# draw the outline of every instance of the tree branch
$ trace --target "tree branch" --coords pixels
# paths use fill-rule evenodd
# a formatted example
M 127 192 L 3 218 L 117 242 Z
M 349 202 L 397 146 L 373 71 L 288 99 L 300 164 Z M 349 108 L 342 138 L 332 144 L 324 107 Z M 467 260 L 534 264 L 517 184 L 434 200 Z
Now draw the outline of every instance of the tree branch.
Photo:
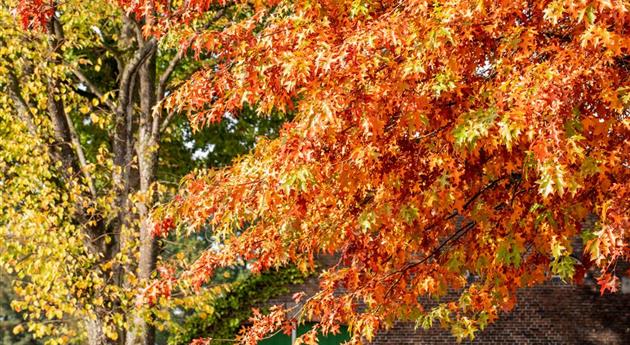
M 123 65 L 121 57 L 121 53 L 115 48 L 109 45 L 102 39 L 101 38 L 101 43 L 104 49 L 110 53 L 113 57 L 116 62 L 117 66 L 119 72 L 123 70 Z
M 406 264 L 398 270 L 388 275 L 388 277 L 395 274 L 400 274 L 400 277 L 396 280 L 399 281 L 402 277 L 405 271 L 422 264 L 439 254 L 444 246 L 462 237 L 477 224 L 475 221 L 471 221 L 458 229 L 422 259 L 410 262 Z M 504 175 L 490 182 L 482 188 L 476 193 L 464 204 L 463 209 L 466 209 L 471 206 L 473 202 L 489 189 L 493 188 L 501 181 L 509 177 L 511 175 Z M 459 214 L 456 210 L 447 216 L 425 228 L 424 231 L 428 231 L 429 229 L 433 228 L 442 222 L 450 220 Z M 388 291 L 392 289 L 397 282 L 392 285 Z
M 15 74 L 11 70 L 8 73 L 9 78 L 8 93 L 11 98 L 16 106 L 18 115 L 20 118 L 26 125 L 31 135 L 36 136 L 38 133 L 37 128 L 34 123 L 34 117 L 26 101 L 23 97 L 21 93 L 21 89 L 19 85 L 19 82 Z
M 97 196 L 97 192 L 94 184 L 93 179 L 89 171 L 88 164 L 81 144 L 72 121 L 71 117 L 66 113 L 65 115 L 71 140 L 75 150 L 79 164 L 79 168 L 80 168 L 85 178 L 92 197 L 96 200 Z
M 509 177 L 511 175 L 504 175 L 492 181 L 485 186 L 481 189 L 474 195 L 464 204 L 463 209 L 467 209 L 473 202 L 487 190 L 493 188 L 501 181 Z
M 85 157 L 77 136 L 69 117 L 65 112 L 62 98 L 57 95 L 60 89 L 60 80 L 51 75 L 46 82 L 48 107 L 48 114 L 53 126 L 54 138 L 54 142 L 51 146 L 55 146 L 59 147 L 59 151 L 52 147 L 50 153 L 53 159 L 59 159 L 63 165 L 63 173 L 68 179 L 65 183 L 72 183 L 73 177 L 69 174 L 70 168 L 74 171 L 83 172 L 88 183 L 88 187 L 92 196 L 95 196 L 92 178 L 87 174 Z M 51 49 L 51 55 L 50 62 L 57 65 L 63 65 L 61 57 L 60 49 L 64 41 L 64 36 L 62 26 L 57 17 L 52 16 L 46 27 L 47 31 L 49 44 Z M 78 205 L 73 216 L 82 224 L 89 218 L 84 211 L 82 206 Z M 87 238 L 96 236 L 101 228 L 98 224 L 97 226 L 89 226 L 85 227 Z M 84 238 L 84 243 L 88 251 L 95 254 L 99 255 L 99 249 Z
M 65 111 L 61 98 L 55 100 L 55 96 L 59 88 L 59 81 L 52 78 L 48 81 L 48 108 L 58 141 L 62 144 L 62 154 L 65 158 L 66 163 L 69 167 L 75 166 L 75 162 L 70 145 L 74 150 L 78 164 L 78 168 L 83 174 L 93 199 L 97 196 L 92 177 L 88 170 L 87 163 L 84 152 L 70 116 Z M 55 15 L 53 16 L 48 25 L 49 40 L 54 54 L 59 49 L 64 40 L 64 36 L 61 24 Z M 59 64 L 63 63 L 60 57 L 56 56 L 53 61 Z
M 74 75 L 94 94 L 109 107 L 111 111 L 116 111 L 116 106 L 111 100 L 107 99 L 103 93 L 82 73 L 79 69 L 72 66 L 67 66 L 70 67 Z
M 160 76 L 157 87 L 156 93 L 157 105 L 153 115 L 154 121 L 153 129 L 154 133 L 161 132 L 165 130 L 168 124 L 174 115 L 174 113 L 169 113 L 161 124 L 159 122 L 159 113 L 162 109 L 162 102 L 165 92 L 166 84 L 180 61 L 185 57 L 186 53 L 190 46 L 202 31 L 207 30 L 210 26 L 213 23 L 225 15 L 225 9 L 221 9 L 199 30 L 191 37 L 182 49 L 178 50 L 177 54 L 170 60 L 168 65 Z
M 164 94 L 164 89 L 167 82 L 171 75 L 174 71 L 177 65 L 185 55 L 186 51 L 188 50 L 189 44 L 187 44 L 185 48 L 179 49 L 177 53 L 169 62 L 168 66 L 161 75 L 159 79 L 158 86 L 156 94 L 157 98 L 159 99 L 163 98 Z
M 186 52 L 190 46 L 202 31 L 207 30 L 210 26 L 213 23 L 225 15 L 225 10 L 221 9 L 200 29 L 190 38 L 183 48 L 178 51 L 176 55 L 172 58 L 167 67 L 161 75 L 159 79 L 157 97 L 158 101 L 163 97 L 163 93 L 166 83 L 170 77 L 177 65 L 185 55 Z
M 137 50 L 133 57 L 125 67 L 121 76 L 119 94 L 120 101 L 118 105 L 118 115 L 123 115 L 126 108 L 130 101 L 130 90 L 131 80 L 135 75 L 139 68 L 150 54 L 153 53 L 157 46 L 157 42 L 155 38 L 152 38 L 148 41 Z
M 51 76 L 47 79 L 46 85 L 48 94 L 47 96 L 48 102 L 47 106 L 48 110 L 48 114 L 51 120 L 53 126 L 55 138 L 60 148 L 62 161 L 66 169 L 72 168 L 76 171 L 80 170 L 75 163 L 72 145 L 72 141 L 64 108 L 64 105 L 61 97 L 55 97 L 60 87 L 59 80 Z M 56 17 L 53 15 L 47 25 L 48 40 L 51 48 L 52 62 L 55 64 L 61 64 L 61 59 L 58 52 L 64 40 L 62 28 Z
M 397 279 L 390 286 L 384 296 L 387 298 L 393 289 L 400 281 L 404 275 L 406 271 L 416 266 L 418 266 L 426 262 L 430 259 L 436 256 L 439 256 L 441 251 L 443 247 L 452 242 L 455 241 L 463 236 L 476 225 L 476 221 L 471 221 L 459 229 L 445 240 L 437 247 L 432 250 L 429 254 L 422 259 L 417 261 L 411 262 L 406 265 L 402 268 L 395 272 L 399 274 Z
M 171 111 L 166 117 L 162 123 L 160 127 L 159 131 L 162 132 L 167 128 L 169 123 L 172 119 L 174 117 L 175 113 L 174 111 Z

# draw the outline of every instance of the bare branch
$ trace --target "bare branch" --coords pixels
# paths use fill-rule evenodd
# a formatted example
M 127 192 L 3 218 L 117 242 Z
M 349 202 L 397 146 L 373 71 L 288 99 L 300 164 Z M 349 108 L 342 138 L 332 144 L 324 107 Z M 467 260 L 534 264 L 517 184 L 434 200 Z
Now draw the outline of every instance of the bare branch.
M 88 187 L 93 198 L 96 199 L 97 197 L 97 192 L 93 182 L 93 179 L 90 173 L 88 168 L 88 164 L 82 147 L 71 118 L 68 114 L 65 114 L 69 132 L 70 133 L 70 137 L 76 153 L 80 168 L 86 180 Z
M 51 77 L 47 83 L 48 93 L 48 109 L 58 141 L 62 144 L 62 154 L 67 166 L 77 168 L 82 172 L 84 176 L 92 197 L 96 198 L 97 196 L 92 177 L 88 169 L 88 165 L 79 139 L 70 116 L 65 112 L 63 102 L 60 98 L 54 97 L 59 89 L 59 81 Z M 53 16 L 48 25 L 49 41 L 54 53 L 58 50 L 65 39 L 62 26 L 57 17 Z M 54 58 L 55 63 L 62 64 L 63 62 L 59 56 Z M 73 156 L 76 156 L 77 165 Z
M 169 113 L 168 115 L 160 125 L 159 122 L 159 113 L 162 109 L 162 102 L 164 95 L 166 84 L 180 61 L 184 58 L 190 46 L 202 31 L 209 29 L 210 25 L 225 15 L 225 10 L 221 9 L 204 25 L 202 29 L 198 30 L 177 53 L 169 62 L 167 67 L 160 76 L 156 92 L 157 103 L 158 103 L 154 112 L 154 133 L 158 131 L 160 132 L 165 130 L 168 124 L 174 115 L 174 113 Z
M 174 71 L 178 64 L 185 55 L 187 51 L 190 46 L 199 35 L 202 32 L 210 27 L 210 25 L 225 15 L 225 10 L 221 9 L 200 29 L 196 31 L 194 35 L 190 38 L 182 48 L 178 50 L 177 54 L 172 58 L 167 67 L 161 75 L 159 79 L 158 87 L 157 96 L 158 101 L 162 99 L 165 87 L 168 80 Z
M 116 111 L 116 106 L 111 100 L 107 99 L 103 93 L 82 73 L 79 69 L 72 66 L 69 66 L 76 77 L 93 93 L 111 109 L 109 110 Z
M 8 74 L 9 78 L 8 92 L 16 107 L 18 115 L 20 118 L 26 125 L 31 135 L 36 136 L 38 132 L 33 120 L 35 119 L 26 101 L 23 97 L 19 85 L 17 78 L 13 72 L 9 70 Z
M 118 105 L 118 115 L 122 115 L 130 100 L 130 90 L 131 80 L 135 75 L 138 69 L 148 56 L 154 52 L 157 46 L 157 42 L 155 38 L 152 38 L 137 50 L 133 57 L 125 67 L 122 74 L 120 84 L 120 102 Z
M 493 188 L 501 181 L 511 176 L 509 175 L 504 175 L 492 181 L 485 186 L 481 189 L 474 195 L 464 204 L 463 208 L 466 209 L 480 196 L 486 191 Z
M 166 117 L 162 123 L 160 127 L 160 132 L 163 132 L 167 128 L 169 123 L 172 119 L 174 117 L 175 113 L 174 111 L 171 111 Z
M 191 39 L 187 45 L 183 48 L 179 50 L 175 56 L 169 61 L 169 65 L 167 67 L 161 75 L 159 79 L 158 86 L 156 94 L 158 100 L 163 99 L 165 86 L 168 80 L 175 69 L 177 65 L 185 55 L 188 49 Z
M 140 23 L 131 16 L 130 15 L 126 15 L 123 19 L 124 20 L 126 25 L 129 25 L 136 37 L 136 41 L 139 47 L 143 45 L 145 41 L 144 37 Z
M 118 72 L 123 70 L 123 64 L 121 56 L 121 52 L 119 52 L 116 48 L 109 45 L 102 39 L 101 38 L 101 43 L 104 49 L 111 54 L 116 62 L 118 68 Z

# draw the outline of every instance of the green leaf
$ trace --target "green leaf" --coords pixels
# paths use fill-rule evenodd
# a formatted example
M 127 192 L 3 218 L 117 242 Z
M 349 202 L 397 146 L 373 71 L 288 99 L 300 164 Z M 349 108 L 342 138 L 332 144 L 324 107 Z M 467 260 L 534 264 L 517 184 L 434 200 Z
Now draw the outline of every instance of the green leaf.
M 590 5 L 586 8 L 585 12 L 588 24 L 593 24 L 596 18 L 594 6 Z

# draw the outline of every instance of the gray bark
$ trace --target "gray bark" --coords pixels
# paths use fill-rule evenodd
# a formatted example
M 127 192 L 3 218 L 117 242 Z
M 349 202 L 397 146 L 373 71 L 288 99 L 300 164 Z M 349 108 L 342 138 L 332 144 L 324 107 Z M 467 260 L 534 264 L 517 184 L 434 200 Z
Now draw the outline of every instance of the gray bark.
M 85 226 L 84 243 L 88 251 L 105 262 L 115 257 L 128 242 L 139 240 L 139 260 L 132 265 L 115 267 L 116 276 L 114 284 L 131 287 L 130 283 L 124 280 L 124 271 L 133 272 L 140 282 L 147 282 L 155 269 L 158 247 L 152 235 L 152 224 L 150 212 L 154 202 L 152 190 L 156 172 L 161 131 L 167 126 L 169 118 L 162 120 L 158 103 L 163 99 L 166 85 L 176 66 L 185 55 L 185 50 L 179 51 L 159 78 L 156 65 L 157 43 L 156 38 L 144 39 L 140 33 L 138 23 L 126 16 L 124 30 L 137 33 L 123 49 L 134 49 L 134 54 L 125 62 L 122 54 L 116 58 L 120 69 L 117 100 L 103 99 L 104 93 L 84 74 L 78 69 L 73 70 L 75 77 L 103 102 L 112 112 L 114 127 L 110 136 L 114 168 L 111 174 L 112 185 L 116 194 L 116 216 L 111 220 L 97 219 L 94 226 Z M 50 150 L 52 157 L 62 162 L 64 175 L 66 182 L 76 181 L 75 174 L 82 174 L 88 188 L 83 200 L 94 200 L 99 196 L 87 168 L 88 163 L 71 118 L 65 111 L 61 93 L 62 82 L 53 76 L 47 79 L 48 113 L 52 126 L 54 140 Z M 155 330 L 140 314 L 132 313 L 126 316 L 130 329 L 118 331 L 118 340 L 114 341 L 108 338 L 104 331 L 108 310 L 96 309 L 94 318 L 84 320 L 89 345 L 153 345 L 155 341 Z M 8 92 L 15 105 L 18 115 L 33 135 L 41 135 L 40 130 L 34 123 L 32 114 L 21 93 L 18 76 L 11 72 Z M 61 48 L 65 39 L 60 20 L 54 16 L 47 25 L 52 64 L 64 64 Z M 77 205 L 74 217 L 78 224 L 87 224 L 88 217 L 83 206 Z M 135 204 L 131 204 L 130 193 L 139 192 L 147 196 Z M 117 308 L 115 301 L 106 301 L 106 305 Z M 130 258 L 136 253 L 127 253 Z M 105 241 L 107 235 L 112 241 Z M 132 211 L 134 205 L 138 213 Z
M 141 109 L 136 150 L 138 161 L 139 191 L 147 197 L 140 201 L 136 205 L 139 215 L 140 226 L 139 241 L 139 260 L 136 273 L 140 281 L 147 282 L 154 270 L 157 257 L 157 244 L 151 233 L 150 209 L 153 203 L 152 197 L 148 197 L 151 193 L 150 189 L 154 180 L 158 154 L 158 134 L 153 131 L 153 116 L 160 116 L 152 111 L 156 104 L 156 62 L 155 49 L 153 49 L 146 61 L 139 69 L 138 74 L 140 85 L 140 105 Z M 151 345 L 155 343 L 155 329 L 147 321 L 138 315 L 133 315 L 133 324 L 126 337 L 126 345 Z
M 117 102 L 106 101 L 106 105 L 113 110 L 114 126 L 111 141 L 114 168 L 112 174 L 112 183 L 116 193 L 117 215 L 107 227 L 104 221 L 86 232 L 86 246 L 104 261 L 112 259 L 127 243 L 139 239 L 139 262 L 131 266 L 116 268 L 118 277 L 117 284 L 124 285 L 123 270 L 135 270 L 140 281 L 147 281 L 155 267 L 157 249 L 155 241 L 152 237 L 149 216 L 152 200 L 147 200 L 136 205 L 139 215 L 133 214 L 129 194 L 135 192 L 148 193 L 154 178 L 157 155 L 158 136 L 153 129 L 152 110 L 156 102 L 156 58 L 157 42 L 153 39 L 144 41 L 137 37 L 137 50 L 124 66 L 119 81 Z M 87 163 L 70 117 L 65 113 L 63 101 L 59 98 L 61 83 L 52 77 L 47 81 L 48 101 L 48 110 L 55 138 L 55 154 L 63 161 L 64 171 L 86 172 L 85 167 Z M 96 310 L 94 319 L 85 320 L 89 345 L 115 345 L 119 344 L 140 345 L 152 345 L 155 341 L 155 330 L 139 315 L 128 315 L 129 330 L 119 330 L 119 338 L 116 342 L 108 338 L 104 332 L 107 310 Z M 54 63 L 62 64 L 60 48 L 63 42 L 63 34 L 59 21 L 54 16 L 47 27 Z M 102 94 L 88 78 L 77 70 L 74 75 L 101 98 Z M 21 116 L 28 116 L 28 108 L 16 92 L 11 93 Z M 97 196 L 90 176 L 86 173 L 86 180 L 92 197 Z M 84 216 L 79 206 L 77 220 L 83 223 Z M 104 235 L 110 233 L 112 241 L 108 244 L 104 242 Z M 132 228 L 136 220 L 140 225 L 137 232 Z M 141 110 L 139 115 L 134 106 L 139 103 Z M 134 25 L 133 20 L 127 20 L 128 24 Z M 17 84 L 12 86 L 14 90 L 18 90 Z M 139 167 L 133 168 L 135 161 Z
M 117 345 L 117 342 L 109 339 L 105 334 L 103 328 L 104 325 L 102 319 L 97 317 L 95 320 L 90 319 L 86 320 L 85 323 L 89 345 Z

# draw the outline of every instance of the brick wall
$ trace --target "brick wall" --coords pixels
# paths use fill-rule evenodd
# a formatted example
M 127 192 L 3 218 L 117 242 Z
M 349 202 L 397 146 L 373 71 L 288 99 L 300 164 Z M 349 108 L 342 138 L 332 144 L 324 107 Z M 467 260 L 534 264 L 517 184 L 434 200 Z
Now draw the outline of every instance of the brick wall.
M 487 327 L 483 332 L 479 332 L 475 340 L 470 342 L 462 342 L 462 344 L 613 344 L 630 344 L 630 294 L 616 294 L 601 296 L 587 286 L 574 286 L 555 281 L 545 285 L 524 289 L 520 293 L 517 307 L 509 313 L 501 315 L 500 319 Z M 448 332 L 436 327 L 427 331 L 420 328 L 416 332 L 412 324 L 398 324 L 393 329 L 379 334 L 373 343 L 377 345 L 386 344 L 452 344 L 456 341 Z
M 630 294 L 612 294 L 601 296 L 592 287 L 567 285 L 555 279 L 545 285 L 524 289 L 520 293 L 517 307 L 509 313 L 502 314 L 499 319 L 477 334 L 477 338 L 471 342 L 463 342 L 462 344 L 585 344 L 630 345 Z M 414 324 L 398 323 L 390 330 L 379 333 L 373 343 L 374 345 L 415 344 L 454 344 L 456 339 L 447 331 L 435 327 L 427 331 L 422 329 L 414 330 Z M 293 292 L 302 291 L 312 294 L 317 290 L 317 280 L 313 278 L 302 285 L 292 287 L 292 293 L 270 302 L 274 304 L 292 304 L 290 297 Z

